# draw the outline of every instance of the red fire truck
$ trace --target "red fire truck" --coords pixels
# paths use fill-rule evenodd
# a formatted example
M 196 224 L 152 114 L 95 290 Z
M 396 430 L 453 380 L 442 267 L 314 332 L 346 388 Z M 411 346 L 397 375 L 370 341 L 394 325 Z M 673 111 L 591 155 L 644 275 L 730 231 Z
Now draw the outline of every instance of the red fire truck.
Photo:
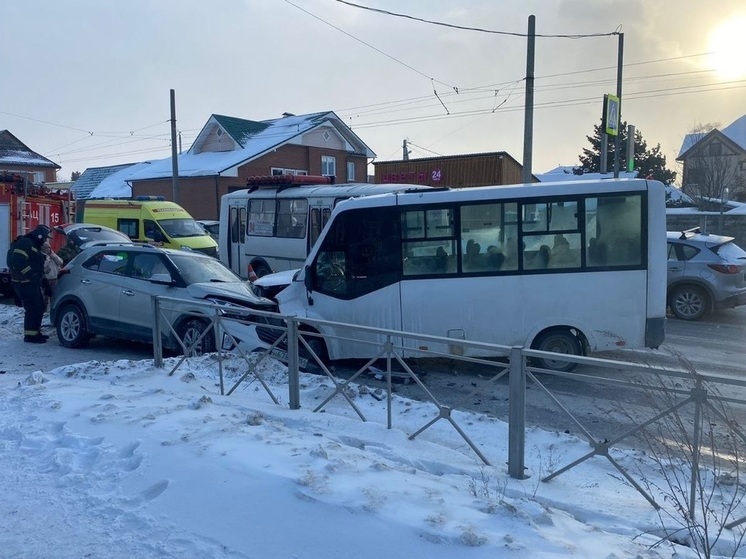
M 12 290 L 9 271 L 7 267 L 6 256 L 11 242 L 19 236 L 27 233 L 39 225 L 46 225 L 51 228 L 74 221 L 75 211 L 72 193 L 52 192 L 44 186 L 31 183 L 24 175 L 0 172 L 0 291 L 5 296 L 12 296 Z M 55 251 L 60 248 L 53 245 Z

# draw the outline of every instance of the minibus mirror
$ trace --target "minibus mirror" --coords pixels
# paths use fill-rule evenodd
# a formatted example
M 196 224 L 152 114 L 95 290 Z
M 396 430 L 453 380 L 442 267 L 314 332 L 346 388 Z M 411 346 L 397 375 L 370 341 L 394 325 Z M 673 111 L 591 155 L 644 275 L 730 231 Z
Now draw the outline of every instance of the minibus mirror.
M 304 284 L 307 291 L 310 294 L 313 290 L 313 278 L 312 269 L 310 265 L 306 265 L 305 268 Z

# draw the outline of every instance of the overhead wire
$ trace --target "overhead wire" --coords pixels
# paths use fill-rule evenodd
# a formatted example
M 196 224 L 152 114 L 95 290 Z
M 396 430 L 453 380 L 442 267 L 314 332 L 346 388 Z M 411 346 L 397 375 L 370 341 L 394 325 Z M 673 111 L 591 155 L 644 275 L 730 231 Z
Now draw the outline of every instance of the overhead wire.
M 464 26 L 431 20 L 426 19 L 376 8 L 373 8 L 344 0 L 335 0 L 338 2 L 353 7 L 390 16 L 408 19 L 428 24 L 462 30 L 491 34 L 519 37 L 526 37 L 529 35 L 524 33 L 501 31 L 474 27 Z M 620 31 L 612 31 L 614 32 L 586 34 L 535 34 L 534 37 L 547 38 L 559 38 L 578 39 L 600 37 L 618 35 Z
M 450 105 L 459 105 L 465 103 L 479 101 L 487 96 L 476 96 L 470 100 L 463 97 L 468 93 L 486 93 L 493 102 L 489 112 L 494 113 L 504 112 L 512 108 L 507 106 L 517 85 L 525 79 L 509 80 L 501 83 L 467 88 L 461 88 L 436 79 L 395 57 L 390 55 L 292 2 L 285 0 L 289 4 L 312 17 L 370 48 L 423 77 L 428 78 L 433 84 L 433 95 L 422 96 L 372 104 L 350 109 L 342 109 L 337 112 L 343 113 L 355 110 L 356 114 L 347 115 L 348 120 L 366 118 L 410 110 L 425 110 L 438 105 L 445 109 L 446 114 L 437 116 L 466 116 L 482 114 L 482 110 L 453 113 L 445 104 L 446 99 Z M 103 149 L 117 145 L 124 145 L 128 142 L 114 143 L 118 133 L 135 139 L 135 133 L 150 128 L 170 122 L 166 120 L 126 132 L 117 133 L 92 132 L 87 130 L 0 111 L 0 114 L 5 114 L 86 133 L 88 136 L 111 137 L 112 141 L 89 148 L 64 152 L 65 155 Z M 344 0 L 335 0 L 351 7 L 377 12 L 385 15 L 418 21 L 423 23 L 463 30 L 495 34 L 525 37 L 526 33 L 514 33 L 450 24 L 369 7 Z M 553 91 L 571 88 L 589 87 L 606 83 L 612 83 L 610 79 L 564 84 L 550 84 L 537 86 L 537 92 Z M 535 80 L 541 80 L 616 69 L 615 65 L 541 76 L 537 76 Z M 698 53 L 694 54 L 625 64 L 624 68 L 703 56 L 711 53 Z M 535 36 L 550 38 L 584 38 L 608 36 L 618 34 L 619 30 L 610 33 L 541 35 Z M 412 118 L 398 121 L 387 120 L 380 123 L 356 123 L 357 128 L 411 122 Z M 501 103 L 495 103 L 501 86 L 512 85 L 511 91 Z M 661 77 L 688 74 L 684 72 L 653 76 L 642 76 L 635 78 L 627 78 L 627 81 L 656 79 Z M 447 87 L 451 90 L 438 93 L 434 86 L 435 82 Z M 142 141 L 162 138 L 150 136 L 140 138 L 132 141 Z M 563 104 L 554 106 L 571 106 L 575 101 L 558 101 Z M 63 148 L 83 141 L 84 138 L 62 146 Z M 523 109 L 522 103 L 512 110 Z M 629 99 L 635 98 L 628 93 L 624 98 Z M 458 100 L 450 99 L 455 95 L 461 96 Z M 437 104 L 432 102 L 433 96 L 437 99 Z M 693 71 L 692 74 L 705 71 Z M 707 87 L 701 83 L 698 87 Z

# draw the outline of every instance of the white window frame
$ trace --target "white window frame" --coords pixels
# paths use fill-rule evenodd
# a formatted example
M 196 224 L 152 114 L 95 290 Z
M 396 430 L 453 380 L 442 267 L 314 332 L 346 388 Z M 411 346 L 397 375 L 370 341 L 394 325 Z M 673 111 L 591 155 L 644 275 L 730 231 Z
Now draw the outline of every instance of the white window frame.
M 321 176 L 336 176 L 336 157 L 332 156 L 321 156 Z
M 356 171 L 354 162 L 347 162 L 347 181 L 350 182 L 354 182 L 355 180 L 355 171 Z
M 292 169 L 286 168 L 272 167 L 269 173 L 273 176 L 284 175 L 308 175 L 308 171 L 306 170 Z

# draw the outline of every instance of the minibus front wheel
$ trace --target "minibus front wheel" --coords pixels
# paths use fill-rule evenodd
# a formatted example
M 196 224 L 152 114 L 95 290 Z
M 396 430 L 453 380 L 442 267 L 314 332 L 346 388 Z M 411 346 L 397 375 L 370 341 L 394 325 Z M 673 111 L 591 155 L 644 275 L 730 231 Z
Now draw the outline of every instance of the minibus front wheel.
M 310 330 L 302 330 L 299 334 L 314 334 L 304 336 L 305 341 L 321 362 L 325 365 L 329 365 L 328 353 L 323 338 L 318 337 L 318 331 Z M 310 353 L 306 347 L 301 342 L 299 350 L 300 357 L 306 359 L 306 365 L 301 368 L 306 372 L 319 374 L 323 372 L 323 368 Z
M 569 355 L 584 356 L 584 345 L 579 335 L 576 330 L 567 328 L 549 330 L 542 333 L 536 338 L 532 345 L 532 349 Z M 538 358 L 533 358 L 537 367 L 554 370 L 562 372 L 569 372 L 575 369 L 578 364 L 560 359 Z

